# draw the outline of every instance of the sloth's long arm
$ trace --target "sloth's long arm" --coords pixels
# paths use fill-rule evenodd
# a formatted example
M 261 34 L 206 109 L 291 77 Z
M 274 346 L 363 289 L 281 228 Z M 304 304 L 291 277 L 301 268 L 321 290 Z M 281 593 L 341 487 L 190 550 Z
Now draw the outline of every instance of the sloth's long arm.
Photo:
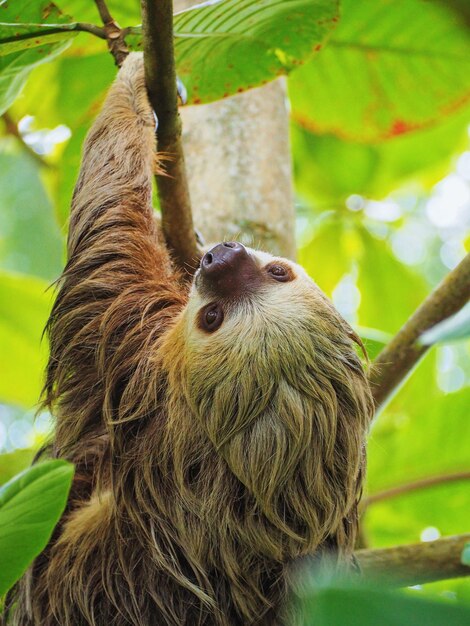
M 120 396 L 139 365 L 138 361 L 158 335 L 181 301 L 181 296 L 167 252 L 156 229 L 151 204 L 151 184 L 155 159 L 155 121 L 146 95 L 142 59 L 137 55 L 130 55 L 125 62 L 85 143 L 80 174 L 73 196 L 68 243 L 68 262 L 60 282 L 58 294 L 48 325 L 51 354 L 47 370 L 46 389 L 46 405 L 54 405 L 58 399 L 61 406 L 57 434 L 60 448 L 61 435 L 70 443 L 102 421 L 103 406 L 107 403 L 112 413 L 119 406 Z

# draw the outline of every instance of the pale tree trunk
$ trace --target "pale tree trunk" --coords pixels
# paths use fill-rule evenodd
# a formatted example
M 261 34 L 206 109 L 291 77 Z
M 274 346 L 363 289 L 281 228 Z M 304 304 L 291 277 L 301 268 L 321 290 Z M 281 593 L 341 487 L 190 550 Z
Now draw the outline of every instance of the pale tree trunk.
M 284 79 L 279 79 L 264 86 L 211 104 L 185 107 L 181 109 L 183 124 L 183 143 L 195 226 L 206 243 L 236 239 L 248 245 L 294 259 L 295 255 L 295 220 L 292 188 L 287 98 Z M 185 0 L 176 0 L 175 9 L 180 10 L 195 3 Z

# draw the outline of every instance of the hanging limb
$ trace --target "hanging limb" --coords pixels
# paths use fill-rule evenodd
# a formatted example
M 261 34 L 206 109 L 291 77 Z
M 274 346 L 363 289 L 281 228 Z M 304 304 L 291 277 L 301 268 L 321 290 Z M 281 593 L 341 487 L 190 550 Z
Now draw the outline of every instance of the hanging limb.
M 419 336 L 426 330 L 459 311 L 467 302 L 470 298 L 470 254 L 467 254 L 457 267 L 452 270 L 414 313 L 391 341 L 376 358 L 372 365 L 369 375 L 373 396 L 377 407 L 381 405 L 389 395 L 398 385 L 426 351 L 428 346 L 416 344 Z
M 382 549 L 359 550 L 355 552 L 355 556 L 360 566 L 364 580 L 376 584 L 382 584 L 395 587 L 401 587 L 460 577 L 470 576 L 470 567 L 461 563 L 461 555 L 466 543 L 470 542 L 470 533 L 461 535 L 448 537 L 433 541 Z
M 157 151 L 165 156 L 165 173 L 156 175 L 157 188 L 162 216 L 162 228 L 167 243 L 177 264 L 191 274 L 195 267 L 199 255 L 193 223 L 181 136 L 182 129 L 177 100 L 177 83 L 175 67 L 173 37 L 173 8 L 171 0 L 141 0 L 144 59 L 146 80 L 150 102 L 158 119 L 157 142 Z

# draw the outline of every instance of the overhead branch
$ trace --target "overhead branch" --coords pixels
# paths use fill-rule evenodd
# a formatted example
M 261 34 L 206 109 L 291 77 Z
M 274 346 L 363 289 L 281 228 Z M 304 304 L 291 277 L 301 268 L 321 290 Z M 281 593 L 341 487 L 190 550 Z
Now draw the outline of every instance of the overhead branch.
M 141 0 L 144 57 L 146 81 L 150 102 L 158 119 L 157 142 L 157 151 L 165 156 L 165 173 L 156 175 L 157 188 L 162 216 L 162 227 L 165 238 L 175 260 L 181 267 L 190 273 L 198 259 L 198 251 L 192 216 L 181 137 L 182 127 L 178 110 L 176 73 L 174 55 L 173 28 L 173 8 L 171 0 Z
M 372 391 L 376 406 L 380 406 L 428 349 L 427 345 L 418 345 L 417 341 L 421 334 L 438 323 L 459 311 L 470 299 L 470 254 L 467 255 L 458 266 L 452 270 L 415 312 L 391 341 L 376 358 L 372 365 L 369 375 Z
M 361 502 L 361 508 L 364 509 L 374 503 L 390 499 L 404 494 L 429 488 L 446 483 L 470 480 L 470 471 L 463 471 L 454 473 L 428 477 L 401 485 L 396 486 L 386 490 L 372 494 L 365 498 Z
M 443 538 L 433 541 L 382 549 L 359 550 L 355 552 L 355 556 L 360 566 L 364 579 L 371 582 L 396 587 L 401 587 L 460 577 L 470 576 L 470 567 L 461 564 L 461 555 L 466 543 L 470 541 L 470 533 L 461 535 Z
M 28 144 L 25 141 L 18 128 L 17 123 L 13 119 L 8 112 L 5 112 L 0 116 L 4 123 L 6 133 L 16 138 L 16 139 L 20 144 L 23 150 L 37 163 L 42 167 L 53 168 L 53 165 L 46 160 L 39 154 Z
M 127 28 L 122 29 L 112 16 L 106 4 L 105 0 L 94 0 L 104 26 L 103 30 L 108 47 L 115 60 L 116 64 L 119 68 L 129 53 L 129 49 L 126 43 L 125 38 L 129 31 Z

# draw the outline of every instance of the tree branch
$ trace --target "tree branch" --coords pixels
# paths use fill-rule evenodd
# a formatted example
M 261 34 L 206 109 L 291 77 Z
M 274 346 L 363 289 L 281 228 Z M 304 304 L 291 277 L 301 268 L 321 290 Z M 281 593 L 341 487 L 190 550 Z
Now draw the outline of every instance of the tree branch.
M 194 229 L 181 138 L 181 120 L 178 112 L 176 76 L 173 41 L 173 9 L 171 0 L 141 0 L 145 72 L 149 98 L 158 120 L 157 143 L 157 151 L 166 156 L 165 174 L 156 174 L 157 188 L 162 216 L 162 227 L 165 238 L 176 262 L 189 273 L 193 270 L 199 256 Z
M 104 0 L 95 0 L 95 3 L 102 21 L 104 25 L 114 22 L 114 20 L 111 15 L 109 10 Z
M 104 32 L 108 47 L 115 60 L 116 64 L 119 68 L 129 53 L 129 50 L 125 40 L 125 37 L 128 32 L 128 29 L 122 29 L 114 19 L 111 14 L 106 4 L 105 0 L 95 0 L 96 5 L 104 26 Z
M 30 39 L 37 39 L 49 36 L 49 35 L 77 31 L 90 33 L 102 39 L 106 39 L 106 37 L 104 29 L 93 24 L 81 22 L 76 22 L 59 25 L 54 25 L 42 24 L 38 25 L 38 30 L 17 33 L 9 37 L 2 37 L 0 41 L 0 46 L 8 43 L 22 41 Z
M 96 36 L 102 39 L 106 39 L 106 35 L 104 29 L 100 27 L 93 24 L 80 22 L 75 24 L 74 30 L 83 32 L 87 32 Z
M 392 340 L 382 351 L 373 362 L 369 375 L 373 396 L 377 406 L 381 405 L 426 351 L 428 346 L 417 345 L 416 341 L 423 332 L 457 312 L 466 304 L 470 297 L 470 254 L 467 255 L 458 266 L 452 270 L 415 312 Z
M 461 535 L 443 538 L 433 541 L 382 549 L 361 550 L 355 551 L 355 556 L 360 566 L 364 579 L 375 583 L 398 587 L 413 585 L 459 577 L 470 576 L 470 567 L 461 564 L 461 554 L 466 543 L 470 541 L 470 533 Z
M 33 148 L 26 143 L 23 137 L 19 131 L 17 123 L 13 119 L 8 112 L 4 112 L 1 116 L 5 126 L 6 133 L 16 138 L 21 145 L 24 151 L 34 159 L 40 166 L 48 168 L 53 168 L 53 165 L 46 160 L 39 154 L 35 152 Z
M 405 484 L 394 487 L 371 495 L 362 500 L 361 504 L 363 508 L 363 510 L 372 504 L 402 495 L 403 494 L 423 489 L 450 482 L 470 480 L 470 471 L 464 471 L 451 474 L 429 477 Z

